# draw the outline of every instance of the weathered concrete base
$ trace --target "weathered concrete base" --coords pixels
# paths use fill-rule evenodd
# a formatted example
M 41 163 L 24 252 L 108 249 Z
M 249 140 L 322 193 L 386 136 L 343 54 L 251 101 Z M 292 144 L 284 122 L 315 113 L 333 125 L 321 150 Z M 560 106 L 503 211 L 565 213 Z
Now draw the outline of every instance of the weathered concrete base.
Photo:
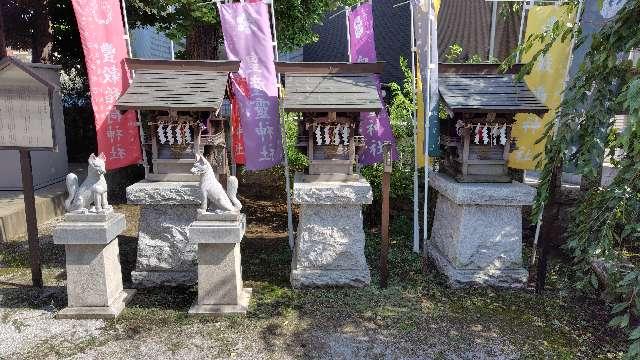
M 119 257 L 119 249 L 117 236 L 126 228 L 125 215 L 116 213 L 106 214 L 67 214 L 64 221 L 57 226 L 53 233 L 54 244 L 65 244 L 67 282 L 67 290 L 68 308 L 58 313 L 57 318 L 92 319 L 105 319 L 114 318 L 118 316 L 135 291 L 123 290 L 122 274 Z
M 458 269 L 432 245 L 428 243 L 427 250 L 428 254 L 435 264 L 438 269 L 447 276 L 449 285 L 453 288 L 462 288 L 462 287 L 483 285 L 506 288 L 522 288 L 528 279 L 528 273 L 524 268 L 516 269 Z
M 360 288 L 369 285 L 371 281 L 370 272 L 368 268 L 360 270 L 310 270 L 306 269 L 292 270 L 290 277 L 292 287 L 297 288 L 307 288 L 328 286 L 347 287 L 355 287 Z
M 139 225 L 138 250 L 135 270 L 131 273 L 134 287 L 139 288 L 165 286 L 190 286 L 195 284 L 197 280 L 196 265 L 196 245 L 188 241 L 188 227 L 196 216 L 198 206 L 201 201 L 197 182 L 154 182 L 142 181 L 127 187 L 127 203 L 141 205 Z
M 370 283 L 370 274 L 364 253 L 365 235 L 363 228 L 362 205 L 371 203 L 372 199 L 371 186 L 363 179 L 347 181 L 308 182 L 306 177 L 297 175 L 294 184 L 294 203 L 301 205 L 297 235 L 292 262 L 291 283 L 294 288 L 343 286 L 364 287 Z
M 250 300 L 252 292 L 252 288 L 243 288 L 242 290 L 237 304 L 233 305 L 214 305 L 200 304 L 196 301 L 189 311 L 189 315 L 196 316 L 222 316 L 228 314 L 245 314 L 248 310 Z
M 192 315 L 217 315 L 237 313 L 246 313 L 252 289 L 243 288 L 241 261 L 240 243 L 244 235 L 246 226 L 246 216 L 238 213 L 228 213 L 220 214 L 199 212 L 196 221 L 189 226 L 189 240 L 198 244 L 198 296 L 196 302 L 188 313 Z
M 124 289 L 116 299 L 109 306 L 103 307 L 69 307 L 62 310 L 55 315 L 55 319 L 75 319 L 79 320 L 90 319 L 104 319 L 106 320 L 113 319 L 119 316 L 126 306 L 126 305 L 132 298 L 135 294 L 137 290 Z
M 470 286 L 523 287 L 526 281 L 528 273 L 522 266 L 522 219 L 521 206 L 532 203 L 535 193 L 534 189 L 519 183 L 458 183 L 450 177 L 441 173 L 431 173 L 429 184 L 439 192 L 430 240 L 427 245 L 427 251 L 437 266 L 448 278 L 450 284 L 455 287 Z

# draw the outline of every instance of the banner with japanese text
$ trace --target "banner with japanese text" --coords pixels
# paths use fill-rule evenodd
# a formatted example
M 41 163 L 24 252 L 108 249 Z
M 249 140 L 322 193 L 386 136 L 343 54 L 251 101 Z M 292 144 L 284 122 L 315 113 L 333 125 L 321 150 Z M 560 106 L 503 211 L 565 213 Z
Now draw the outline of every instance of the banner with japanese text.
M 232 108 L 231 116 L 232 138 L 232 154 L 234 157 L 235 163 L 239 165 L 244 165 L 245 163 L 244 145 L 243 132 L 241 121 L 240 109 L 238 103 L 237 99 L 232 93 L 231 100 L 231 110 Z
M 131 111 L 121 114 L 114 106 L 120 96 L 130 84 L 130 73 L 126 67 L 124 60 L 128 54 L 124 36 L 123 20 L 119 0 L 71 0 L 77 21 L 84 53 L 90 87 L 91 101 L 94 112 L 98 146 L 98 151 L 106 154 L 106 168 L 110 170 L 139 163 L 142 159 L 139 130 L 136 124 L 136 113 Z
M 567 38 L 564 42 L 559 41 L 553 44 L 548 53 L 538 59 L 531 73 L 524 78 L 526 84 L 536 96 L 538 100 L 551 109 L 542 118 L 533 114 L 517 114 L 515 123 L 512 130 L 512 137 L 517 138 L 517 148 L 509 155 L 509 167 L 519 169 L 530 170 L 536 168 L 535 155 L 544 151 L 545 141 L 537 142 L 541 137 L 547 124 L 555 119 L 556 109 L 561 101 L 561 95 L 564 89 L 565 79 L 570 53 L 571 39 Z M 533 6 L 529 11 L 527 22 L 525 39 L 534 34 L 543 32 L 550 27 L 559 19 L 569 21 L 571 17 L 565 7 L 552 5 L 546 6 Z M 522 61 L 525 63 L 531 60 L 532 56 L 540 49 L 542 45 L 537 44 L 523 55 Z
M 236 3 L 218 4 L 227 55 L 229 59 L 241 61 L 239 72 L 232 75 L 232 88 L 239 108 L 246 168 L 250 170 L 260 170 L 279 165 L 283 159 L 279 113 L 278 92 L 268 5 L 261 2 L 247 3 Z
M 384 142 L 390 142 L 392 145 L 392 156 L 394 160 L 397 159 L 397 151 L 388 113 L 383 99 L 380 80 L 378 75 L 376 75 L 376 85 L 382 107 L 380 113 L 370 112 L 362 112 L 360 116 L 359 134 L 364 136 L 366 149 L 360 154 L 360 163 L 365 165 L 383 162 L 383 157 L 382 150 Z M 349 32 L 350 62 L 359 63 L 371 63 L 377 61 L 375 45 L 372 5 L 368 2 L 358 6 L 355 10 L 348 12 Z
M 429 156 L 440 156 L 440 143 L 439 139 L 440 133 L 439 110 L 438 71 L 437 16 L 440 5 L 440 0 L 411 0 L 414 22 L 414 34 L 418 57 L 416 66 L 417 108 L 417 158 L 418 166 L 423 167 L 425 163 L 425 158 Z M 425 121 L 428 117 L 429 124 L 429 134 L 428 155 L 425 157 Z

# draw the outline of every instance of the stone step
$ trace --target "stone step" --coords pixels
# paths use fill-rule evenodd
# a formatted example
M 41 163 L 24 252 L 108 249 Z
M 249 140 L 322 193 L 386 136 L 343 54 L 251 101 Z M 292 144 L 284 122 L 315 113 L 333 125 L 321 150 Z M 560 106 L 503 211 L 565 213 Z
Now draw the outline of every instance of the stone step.
M 26 234 L 26 226 L 25 209 L 23 197 L 23 193 L 18 191 L 0 191 L 0 242 L 5 242 L 10 240 L 14 240 Z M 36 203 L 36 210 L 38 225 L 64 214 L 64 200 L 66 196 L 66 188 L 64 182 L 60 182 L 35 191 Z

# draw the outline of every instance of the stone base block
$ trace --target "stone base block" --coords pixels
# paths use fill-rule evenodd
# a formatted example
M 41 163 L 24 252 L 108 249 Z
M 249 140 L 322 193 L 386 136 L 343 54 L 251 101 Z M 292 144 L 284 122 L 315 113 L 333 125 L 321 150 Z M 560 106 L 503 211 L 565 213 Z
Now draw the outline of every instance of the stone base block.
M 120 294 L 109 306 L 103 307 L 69 307 L 62 310 L 56 314 L 55 319 L 104 319 L 106 320 L 113 319 L 119 316 L 124 309 L 126 305 L 134 295 L 136 291 L 135 290 L 125 289 Z
M 191 286 L 197 284 L 197 272 L 195 268 L 190 271 L 133 271 L 131 274 L 131 278 L 134 288 L 148 288 L 166 286 L 174 287 L 177 286 Z
M 524 268 L 516 269 L 458 269 L 434 246 L 428 244 L 427 251 L 429 256 L 433 261 L 438 269 L 440 271 L 447 276 L 449 285 L 454 288 L 459 288 L 471 286 L 489 286 L 505 288 L 520 288 L 524 287 L 528 278 L 528 273 Z
M 531 204 L 535 195 L 535 189 L 519 183 L 458 183 L 449 176 L 439 173 L 431 173 L 430 178 L 430 185 L 439 192 L 431 235 L 427 250 L 441 271 L 446 274 L 452 286 L 483 285 L 502 287 L 522 287 L 527 279 L 527 274 L 522 265 L 522 206 Z
M 299 221 L 297 235 L 292 262 L 291 283 L 294 288 L 334 286 L 345 286 L 362 287 L 370 284 L 370 274 L 364 253 L 365 235 L 363 228 L 362 205 L 370 203 L 372 197 L 371 188 L 365 180 L 338 182 L 334 181 L 320 182 L 306 182 L 304 177 L 297 176 L 294 185 L 293 198 L 295 203 L 300 205 Z
M 369 268 L 361 270 L 310 270 L 306 269 L 292 270 L 290 277 L 292 287 L 297 288 L 328 287 L 334 286 L 343 287 L 355 287 L 360 288 L 369 285 L 371 280 Z
M 200 304 L 197 302 L 189 309 L 189 315 L 196 316 L 220 316 L 228 314 L 247 314 L 249 303 L 252 292 L 252 288 L 243 288 L 237 304 L 233 305 L 224 305 Z

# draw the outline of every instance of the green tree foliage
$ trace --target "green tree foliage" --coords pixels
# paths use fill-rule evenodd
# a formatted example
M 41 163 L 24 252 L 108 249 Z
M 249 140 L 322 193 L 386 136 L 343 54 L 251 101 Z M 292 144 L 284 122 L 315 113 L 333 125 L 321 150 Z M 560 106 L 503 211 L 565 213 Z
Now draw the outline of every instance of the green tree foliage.
M 187 42 L 187 52 L 190 52 L 190 42 L 196 41 L 205 46 L 216 48 L 221 45 L 223 40 L 220 28 L 220 19 L 215 2 L 199 0 L 130 0 L 128 5 L 131 10 L 130 18 L 135 24 L 157 26 L 175 40 L 186 38 Z M 281 51 L 293 50 L 305 44 L 317 41 L 318 37 L 313 31 L 313 27 L 321 22 L 327 13 L 342 6 L 356 4 L 357 0 L 314 1 L 310 0 L 276 0 L 275 5 L 276 27 L 278 38 L 278 44 Z M 204 28 L 210 29 L 199 35 L 208 35 L 208 38 L 194 37 L 194 33 Z
M 640 78 L 638 68 L 626 56 L 631 50 L 640 48 L 640 32 L 637 27 L 640 16 L 640 1 L 629 0 L 615 18 L 606 23 L 598 33 L 594 34 L 592 44 L 576 75 L 567 85 L 562 102 L 557 110 L 557 121 L 549 124 L 542 139 L 546 141 L 544 154 L 539 154 L 539 167 L 543 168 L 532 219 L 537 219 L 544 204 L 550 201 L 552 173 L 564 164 L 572 164 L 582 176 L 597 177 L 605 155 L 623 154 L 613 161 L 618 170 L 612 184 L 605 188 L 597 186 L 588 191 L 575 211 L 568 232 L 567 249 L 573 257 L 576 270 L 582 281 L 577 285 L 584 289 L 596 287 L 607 282 L 609 294 L 617 304 L 613 308 L 614 318 L 610 325 L 628 330 L 631 344 L 627 355 L 631 358 L 640 358 L 640 327 L 637 320 L 640 315 L 640 269 L 631 253 L 638 248 L 640 236 Z M 517 51 L 521 53 L 529 52 L 536 43 L 542 45 L 542 49 L 533 54 L 533 60 L 524 67 L 525 72 L 529 72 L 538 58 L 548 52 L 554 42 L 568 40 L 574 33 L 578 38 L 578 46 L 585 40 L 576 24 L 558 21 L 543 33 L 531 35 Z M 615 114 L 629 114 L 629 124 L 623 132 L 613 131 Z M 566 10 L 574 14 L 578 6 L 578 1 L 571 0 Z M 505 65 L 514 61 L 514 54 Z

